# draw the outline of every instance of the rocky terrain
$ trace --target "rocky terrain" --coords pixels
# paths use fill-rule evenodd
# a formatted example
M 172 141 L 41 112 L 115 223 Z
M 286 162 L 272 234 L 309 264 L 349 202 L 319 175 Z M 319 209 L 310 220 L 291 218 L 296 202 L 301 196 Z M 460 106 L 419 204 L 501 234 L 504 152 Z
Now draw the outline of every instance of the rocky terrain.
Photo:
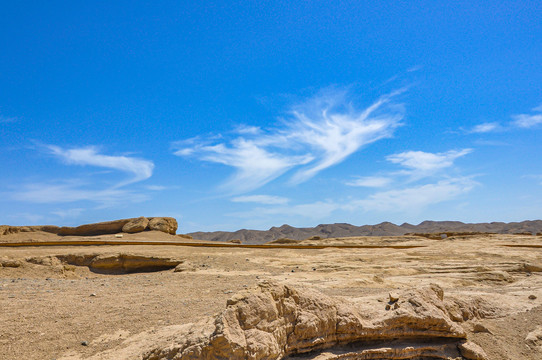
M 169 226 L 153 230 L 146 226 L 138 232 L 123 231 L 125 224 L 146 222 L 140 217 L 121 224 L 114 222 L 100 223 L 100 235 L 63 235 L 56 229 L 9 227 L 0 238 L 0 359 L 15 359 L 359 359 L 542 359 L 542 237 L 533 235 L 462 233 L 451 228 L 435 231 L 448 236 L 417 235 L 322 238 L 313 236 L 303 240 L 282 241 L 261 245 L 210 242 L 172 234 Z
M 297 228 L 287 225 L 279 227 L 273 227 L 266 231 L 244 229 L 233 232 L 218 231 L 214 232 L 195 232 L 188 235 L 198 239 L 216 241 L 228 241 L 236 239 L 249 244 L 259 244 L 283 238 L 300 240 L 315 236 L 323 238 L 330 238 L 360 236 L 397 236 L 414 233 L 423 234 L 430 234 L 443 232 L 464 233 L 532 234 L 536 235 L 542 233 L 542 220 L 528 221 L 507 223 L 499 222 L 469 224 L 457 221 L 425 221 L 417 225 L 405 223 L 401 225 L 385 222 L 375 225 L 356 226 L 344 223 L 332 224 L 322 224 L 312 228 Z

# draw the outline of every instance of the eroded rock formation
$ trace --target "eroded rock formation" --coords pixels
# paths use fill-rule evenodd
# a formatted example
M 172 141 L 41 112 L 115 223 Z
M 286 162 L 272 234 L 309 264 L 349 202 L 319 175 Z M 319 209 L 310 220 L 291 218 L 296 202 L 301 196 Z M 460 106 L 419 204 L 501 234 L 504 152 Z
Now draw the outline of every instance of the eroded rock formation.
M 261 282 L 257 289 L 237 294 L 228 300 L 226 309 L 215 317 L 206 318 L 197 323 L 163 328 L 142 333 L 128 339 L 118 347 L 95 355 L 91 359 L 109 359 L 128 358 L 149 360 L 170 359 L 180 360 L 197 359 L 285 359 L 302 354 L 302 359 L 429 359 L 480 359 L 484 356 L 475 345 L 466 342 L 466 334 L 462 327 L 451 319 L 449 309 L 460 305 L 452 300 L 445 301 L 442 289 L 436 285 L 407 291 L 399 294 L 396 301 L 390 302 L 394 307 L 373 309 L 326 296 L 313 290 L 294 288 L 269 282 Z M 476 316 L 472 312 L 466 311 L 464 316 Z
M 170 234 L 175 235 L 178 226 L 177 222 L 174 218 L 168 217 L 157 217 L 155 218 L 149 218 L 148 228 L 151 230 L 161 231 Z
M 159 271 L 174 268 L 185 261 L 180 259 L 166 257 L 152 256 L 146 256 L 123 253 L 117 253 L 115 254 L 88 254 L 80 255 L 72 254 L 43 257 L 27 258 L 26 261 L 31 263 L 51 266 L 57 264 L 66 264 L 78 266 L 87 266 L 91 271 L 102 273 L 127 273 L 138 272 Z
M 60 228 L 60 227 L 52 225 L 25 226 L 20 226 L 0 225 L 0 235 L 6 235 L 19 233 L 26 232 L 33 232 L 40 231 L 57 234 Z
M 149 218 L 141 217 L 139 218 L 125 219 L 106 222 L 82 225 L 77 227 L 62 227 L 57 234 L 62 235 L 89 236 L 95 235 L 112 234 L 123 232 L 132 232 L 130 233 L 140 232 L 146 230 L 156 230 L 171 234 L 175 234 L 178 226 L 176 219 L 169 217 L 159 217 Z

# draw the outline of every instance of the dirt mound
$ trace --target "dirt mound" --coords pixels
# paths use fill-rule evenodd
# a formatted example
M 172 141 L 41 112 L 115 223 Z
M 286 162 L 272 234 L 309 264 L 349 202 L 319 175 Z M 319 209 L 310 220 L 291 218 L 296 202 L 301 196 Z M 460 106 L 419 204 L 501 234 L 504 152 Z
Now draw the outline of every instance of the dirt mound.
M 94 355 L 91 359 L 109 359 L 132 358 L 149 360 L 174 359 L 286 359 L 292 356 L 305 359 L 444 359 L 462 356 L 468 359 L 483 359 L 476 347 L 466 342 L 466 333 L 450 316 L 448 308 L 459 303 L 444 301 L 443 289 L 436 285 L 410 290 L 389 298 L 389 302 L 376 309 L 329 297 L 315 291 L 264 281 L 255 289 L 236 294 L 228 300 L 226 309 L 215 317 L 208 317 L 196 323 L 153 330 L 129 338 L 116 348 Z M 486 305 L 478 302 L 479 311 Z M 69 356 L 64 359 L 77 359 L 81 357 Z

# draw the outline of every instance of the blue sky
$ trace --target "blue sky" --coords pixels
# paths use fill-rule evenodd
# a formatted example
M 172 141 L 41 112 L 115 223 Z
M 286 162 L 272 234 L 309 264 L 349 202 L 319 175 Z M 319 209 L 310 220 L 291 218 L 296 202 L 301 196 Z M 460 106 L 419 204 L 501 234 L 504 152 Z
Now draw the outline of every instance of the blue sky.
M 538 220 L 542 211 L 542 10 L 540 1 L 380 1 L 156 2 L 126 1 L 103 2 L 55 1 L 46 2 L 19 1 L 0 4 L 0 223 L 69 225 L 139 216 L 174 216 L 180 221 L 179 232 L 268 228 L 286 223 L 295 226 L 314 226 L 321 223 L 346 222 L 359 225 L 388 221 L 417 223 L 427 219 L 473 222 Z

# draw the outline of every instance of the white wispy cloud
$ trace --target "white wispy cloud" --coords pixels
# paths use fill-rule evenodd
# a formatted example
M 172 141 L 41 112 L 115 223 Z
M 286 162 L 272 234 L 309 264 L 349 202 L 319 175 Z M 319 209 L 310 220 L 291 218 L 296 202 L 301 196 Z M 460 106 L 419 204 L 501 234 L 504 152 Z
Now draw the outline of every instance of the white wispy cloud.
M 287 198 L 278 196 L 262 195 L 252 195 L 248 196 L 239 196 L 230 200 L 236 202 L 242 202 L 240 203 L 248 202 L 264 204 L 269 205 L 276 205 L 287 204 L 290 200 Z
M 100 154 L 96 147 L 87 147 L 67 149 L 53 145 L 40 145 L 39 148 L 53 155 L 68 165 L 93 166 L 120 171 L 132 175 L 129 179 L 113 185 L 103 180 L 104 173 L 88 175 L 86 179 L 70 178 L 57 181 L 52 179 L 46 182 L 36 182 L 24 183 L 7 195 L 17 201 L 37 203 L 67 203 L 85 201 L 97 203 L 101 207 L 108 207 L 126 203 L 139 202 L 149 199 L 147 195 L 137 191 L 126 189 L 128 185 L 147 179 L 152 175 L 154 165 L 152 161 L 126 156 L 115 156 Z M 57 216 L 66 216 L 65 212 L 57 212 Z M 92 177 L 91 181 L 88 176 Z
M 516 128 L 528 129 L 536 126 L 542 124 L 542 105 L 533 108 L 531 114 L 518 114 L 510 116 L 513 120 L 502 126 L 499 122 L 488 122 L 480 124 L 475 126 L 469 130 L 465 130 L 465 132 L 470 134 L 479 133 L 485 133 L 503 131 L 510 131 Z
M 530 128 L 540 124 L 542 124 L 542 114 L 520 114 L 512 116 L 513 120 L 512 125 L 522 128 Z
M 47 146 L 52 154 L 60 158 L 68 164 L 81 165 L 87 165 L 108 168 L 133 174 L 131 179 L 121 184 L 124 185 L 128 183 L 142 181 L 152 176 L 154 165 L 152 161 L 132 157 L 122 156 L 114 156 L 99 154 L 97 147 L 88 147 L 68 149 L 64 149 L 58 146 L 51 145 Z
M 499 123 L 495 122 L 491 122 L 487 123 L 484 123 L 477 125 L 467 132 L 470 133 L 487 133 L 502 130 L 502 126 Z
M 377 192 L 363 199 L 357 199 L 318 201 L 309 203 L 281 205 L 267 207 L 257 207 L 246 211 L 229 213 L 229 216 L 254 220 L 279 217 L 285 221 L 296 221 L 303 220 L 318 221 L 329 218 L 333 213 L 344 211 L 352 213 L 359 213 L 360 211 L 371 212 L 396 213 L 408 215 L 419 212 L 434 205 L 447 201 L 451 201 L 471 191 L 478 183 L 469 178 L 463 177 L 442 180 L 435 183 L 421 185 L 386 191 Z
M 11 193 L 11 198 L 18 201 L 22 201 L 34 203 L 67 203 L 81 201 L 88 201 L 98 203 L 104 207 L 112 206 L 123 203 L 131 203 L 144 201 L 148 199 L 146 195 L 123 189 L 114 188 L 102 189 L 95 189 L 89 188 L 90 184 L 72 181 L 61 183 L 38 183 L 24 184 L 17 190 Z
M 394 109 L 382 109 L 389 102 L 394 94 L 382 97 L 364 110 L 357 110 L 349 103 L 345 92 L 327 91 L 307 102 L 296 107 L 292 113 L 293 123 L 289 137 L 295 141 L 305 144 L 314 150 L 316 160 L 314 164 L 297 172 L 291 180 L 295 183 L 300 183 L 309 179 L 321 171 L 339 163 L 364 146 L 381 139 L 389 137 L 393 134 L 393 130 L 399 125 L 403 117 L 402 109 L 398 107 Z
M 457 158 L 464 156 L 472 152 L 472 149 L 464 149 L 462 150 L 451 150 L 447 152 L 439 153 L 432 153 L 420 151 L 409 151 L 390 155 L 386 157 L 387 160 L 393 163 L 399 164 L 408 169 L 402 173 L 411 175 L 417 177 L 428 176 L 442 169 L 452 166 Z
M 365 187 L 375 187 L 373 188 L 383 187 L 387 186 L 391 184 L 393 180 L 391 178 L 387 177 L 370 176 L 368 177 L 364 177 L 358 178 L 348 182 L 346 182 L 346 185 L 350 186 Z
M 230 140 L 222 136 L 205 139 L 196 138 L 174 144 L 177 156 L 194 157 L 200 160 L 222 164 L 232 167 L 237 171 L 223 186 L 237 194 L 254 190 L 277 178 L 292 168 L 302 166 L 291 178 L 291 183 L 300 183 L 308 180 L 323 170 L 341 162 L 364 146 L 384 138 L 392 136 L 394 130 L 403 118 L 402 106 L 392 103 L 392 98 L 401 92 L 398 92 L 382 97 L 365 109 L 359 110 L 354 107 L 346 91 L 333 89 L 327 89 L 307 101 L 293 106 L 287 117 L 281 120 L 276 128 L 264 129 L 242 125 L 235 130 L 236 137 Z
M 256 140 L 241 138 L 237 138 L 228 145 L 224 144 L 196 146 L 192 152 L 197 152 L 201 160 L 218 163 L 230 166 L 235 168 L 236 172 L 223 186 L 223 188 L 233 190 L 233 192 L 247 192 L 258 188 L 281 175 L 294 166 L 307 163 L 312 159 L 309 155 L 291 156 L 269 151 Z M 180 156 L 186 156 L 185 148 L 174 153 Z
M 231 213 L 227 215 L 242 218 L 267 218 L 271 216 L 277 216 L 297 217 L 312 220 L 312 221 L 324 219 L 328 217 L 336 210 L 340 208 L 340 205 L 334 202 L 318 201 L 317 202 L 287 206 L 282 205 L 271 207 L 258 207 L 249 211 L 237 212 Z
M 244 125 L 240 125 L 233 131 L 236 133 L 241 134 L 245 134 L 256 135 L 261 133 L 262 131 L 262 129 L 260 127 Z
M 354 201 L 345 207 L 352 210 L 362 207 L 365 211 L 398 212 L 415 212 L 420 211 L 428 206 L 453 199 L 460 195 L 465 194 L 472 190 L 477 183 L 469 178 L 458 178 L 443 180 L 433 184 L 427 184 L 401 189 L 397 189 L 376 193 L 371 195 L 366 199 Z
M 158 185 L 149 185 L 144 187 L 147 189 L 153 191 L 162 191 L 167 189 L 167 187 L 166 186 Z

